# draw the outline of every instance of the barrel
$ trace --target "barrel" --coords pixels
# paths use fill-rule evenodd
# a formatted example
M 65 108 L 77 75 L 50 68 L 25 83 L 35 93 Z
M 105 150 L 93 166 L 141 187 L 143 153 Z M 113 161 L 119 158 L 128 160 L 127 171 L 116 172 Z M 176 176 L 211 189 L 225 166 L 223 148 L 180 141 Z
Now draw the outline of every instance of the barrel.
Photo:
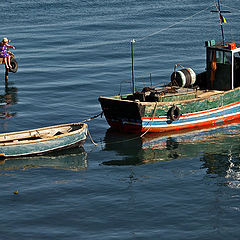
M 196 79 L 196 75 L 194 71 L 190 68 L 185 68 L 180 70 L 179 71 L 173 72 L 171 76 L 171 80 L 173 84 L 174 84 L 176 80 L 176 84 L 177 83 L 179 87 L 189 87 L 193 85 L 195 83 Z

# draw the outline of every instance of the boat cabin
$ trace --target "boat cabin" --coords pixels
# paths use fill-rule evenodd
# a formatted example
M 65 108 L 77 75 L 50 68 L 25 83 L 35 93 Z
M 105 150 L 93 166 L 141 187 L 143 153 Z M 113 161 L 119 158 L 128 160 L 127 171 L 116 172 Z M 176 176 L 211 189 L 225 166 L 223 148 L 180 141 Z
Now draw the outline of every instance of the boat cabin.
M 206 88 L 214 90 L 230 90 L 240 86 L 240 44 L 232 43 L 227 43 L 223 45 L 222 43 L 217 43 L 213 40 L 206 42 L 206 57 L 207 55 L 206 62 Z

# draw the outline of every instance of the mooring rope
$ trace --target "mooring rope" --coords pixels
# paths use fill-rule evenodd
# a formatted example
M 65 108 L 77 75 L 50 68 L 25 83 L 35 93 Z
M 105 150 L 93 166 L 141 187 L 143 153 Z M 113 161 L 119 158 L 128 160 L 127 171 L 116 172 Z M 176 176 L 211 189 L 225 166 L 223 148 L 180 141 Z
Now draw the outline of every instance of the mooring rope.
M 146 133 L 147 135 L 147 133 L 150 129 L 152 125 L 155 114 L 157 108 L 158 102 L 156 102 L 152 116 L 151 124 L 150 125 L 148 129 L 143 133 L 139 136 L 125 140 L 118 141 L 114 142 L 108 143 L 108 145 L 111 144 L 116 144 L 125 142 L 132 141 L 136 139 L 142 138 Z
M 84 123 L 92 120 L 98 117 L 103 115 L 103 110 L 102 112 L 96 115 L 94 115 L 94 116 L 79 122 L 80 123 Z M 91 135 L 87 124 L 87 134 L 89 137 L 92 143 L 96 146 L 99 145 L 95 143 Z
M 80 122 L 81 123 L 87 122 L 92 120 L 102 115 L 103 114 L 103 110 L 102 112 L 94 116 Z
M 141 135 L 139 136 L 142 137 L 150 130 L 150 129 L 152 125 L 154 118 L 157 106 L 158 102 L 156 102 L 155 106 L 152 117 L 151 123 L 148 129 Z
M 221 5 L 234 11 L 236 11 L 240 12 L 240 10 L 235 8 L 230 7 L 224 4 L 221 4 Z
M 204 9 L 203 9 L 196 13 L 190 16 L 183 19 L 182 20 L 171 25 L 158 31 L 152 33 L 143 37 L 138 39 L 139 38 L 134 39 L 137 41 L 141 41 L 146 39 L 147 38 L 155 35 L 165 31 L 177 25 L 181 24 L 181 23 L 186 21 L 207 10 L 213 6 L 215 6 L 215 3 L 212 3 L 211 5 Z M 108 41 L 104 41 L 100 43 L 90 43 L 83 46 L 85 47 L 91 47 L 105 45 L 120 44 L 125 43 L 129 43 L 129 39 L 122 39 L 124 40 Z
M 87 127 L 87 133 L 92 143 L 96 146 L 99 144 L 95 143 L 91 136 L 88 126 Z
M 203 12 L 207 10 L 213 6 L 214 6 L 213 2 L 211 5 L 204 9 L 188 17 L 187 17 L 180 21 L 169 26 L 165 28 L 150 34 L 142 38 L 138 39 L 137 40 L 137 41 L 141 41 L 147 38 L 160 33 L 167 30 L 188 20 Z
M 146 134 L 148 133 L 152 125 L 156 111 L 158 103 L 159 102 L 156 102 L 152 116 L 151 122 L 147 130 L 139 136 L 135 137 L 125 140 L 117 141 L 109 143 L 108 142 L 108 146 L 110 144 L 115 144 L 122 143 L 135 140 L 136 139 L 141 138 Z M 88 126 L 87 128 L 87 132 L 90 139 L 92 143 L 96 146 L 99 144 L 97 143 L 95 143 L 91 135 Z M 96 118 L 102 114 L 101 112 L 100 114 L 96 115 L 95 116 L 81 122 L 81 123 L 87 121 L 89 121 L 95 118 Z

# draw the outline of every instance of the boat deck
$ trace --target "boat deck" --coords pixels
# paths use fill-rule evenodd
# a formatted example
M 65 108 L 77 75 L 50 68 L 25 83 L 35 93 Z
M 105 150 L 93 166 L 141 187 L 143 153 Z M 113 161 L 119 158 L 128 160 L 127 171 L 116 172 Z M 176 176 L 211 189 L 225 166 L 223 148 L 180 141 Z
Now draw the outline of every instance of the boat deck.
M 156 88 L 153 90 L 138 92 L 137 92 L 133 94 L 118 96 L 113 97 L 114 99 L 125 100 L 135 101 L 146 102 L 172 102 L 187 101 L 202 98 L 206 98 L 210 97 L 214 95 L 220 95 L 224 93 L 224 91 L 214 90 L 200 90 L 196 88 L 178 88 L 166 87 L 162 87 L 160 88 Z

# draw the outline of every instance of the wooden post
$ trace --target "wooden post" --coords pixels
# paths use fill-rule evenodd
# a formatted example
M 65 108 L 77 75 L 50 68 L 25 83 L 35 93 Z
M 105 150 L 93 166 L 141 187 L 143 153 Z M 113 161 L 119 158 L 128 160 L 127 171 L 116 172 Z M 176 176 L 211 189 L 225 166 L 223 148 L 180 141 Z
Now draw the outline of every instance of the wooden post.
M 8 77 L 9 69 L 5 68 L 5 86 L 8 86 Z

